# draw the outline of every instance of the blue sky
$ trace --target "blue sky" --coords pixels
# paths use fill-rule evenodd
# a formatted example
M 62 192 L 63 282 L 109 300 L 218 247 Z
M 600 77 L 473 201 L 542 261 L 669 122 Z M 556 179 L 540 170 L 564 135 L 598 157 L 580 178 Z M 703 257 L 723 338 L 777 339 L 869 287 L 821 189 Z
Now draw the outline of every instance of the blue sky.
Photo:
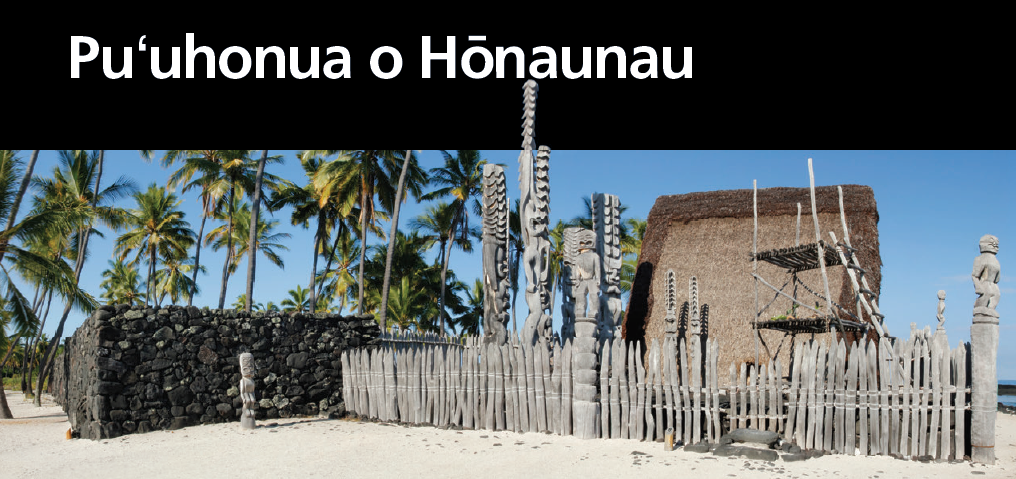
M 907 336 L 910 322 L 934 327 L 938 289 L 947 290 L 945 325 L 952 346 L 968 339 L 974 293 L 970 275 L 980 236 L 989 233 L 999 237 L 1002 272 L 1000 314 L 999 378 L 1016 380 L 1016 348 L 1006 347 L 1016 343 L 1016 262 L 1010 261 L 1016 250 L 1016 224 L 1012 210 L 1016 204 L 1016 151 L 636 151 L 563 151 L 552 151 L 550 166 L 551 223 L 584 214 L 582 198 L 596 192 L 615 193 L 628 208 L 626 216 L 645 219 L 658 196 L 703 191 L 751 188 L 755 178 L 759 187 L 808 187 L 807 158 L 813 158 L 817 185 L 861 184 L 873 187 L 880 218 L 878 226 L 883 279 L 880 306 L 894 335 Z M 312 231 L 290 225 L 290 211 L 275 212 L 280 231 L 291 233 L 284 271 L 259 259 L 255 301 L 279 303 L 297 285 L 306 286 L 311 266 Z M 103 183 L 107 185 L 117 176 L 127 175 L 142 189 L 153 182 L 164 184 L 171 171 L 142 161 L 135 150 L 107 151 Z M 113 241 L 119 233 L 104 231 L 106 238 L 90 240 L 91 256 L 80 279 L 83 287 L 98 297 L 101 274 L 112 255 Z M 194 299 L 197 306 L 216 307 L 224 252 L 204 249 L 200 259 L 209 271 L 198 279 L 203 292 Z M 482 158 L 506 165 L 510 201 L 518 198 L 518 151 L 481 151 Z M 467 254 L 457 250 L 451 254 L 451 267 L 465 283 L 481 276 L 480 253 Z M 285 164 L 270 166 L 270 172 L 298 183 L 306 181 L 294 151 L 270 150 L 271 155 L 284 155 Z M 200 208 L 196 193 L 188 192 L 181 207 L 196 232 L 200 222 Z M 50 176 L 58 158 L 56 151 L 42 151 L 34 174 Z M 243 292 L 246 267 L 242 264 L 228 286 L 227 305 Z M 402 207 L 402 229 L 427 206 L 410 201 Z M 419 154 L 424 169 L 442 165 L 441 152 L 427 149 Z M 63 307 L 55 302 L 45 332 L 52 336 Z M 69 336 L 83 321 L 83 315 L 72 311 L 64 332 Z M 524 301 L 519 301 L 520 315 L 525 311 Z M 206 232 L 215 226 L 210 219 Z M 26 160 L 31 151 L 21 152 Z

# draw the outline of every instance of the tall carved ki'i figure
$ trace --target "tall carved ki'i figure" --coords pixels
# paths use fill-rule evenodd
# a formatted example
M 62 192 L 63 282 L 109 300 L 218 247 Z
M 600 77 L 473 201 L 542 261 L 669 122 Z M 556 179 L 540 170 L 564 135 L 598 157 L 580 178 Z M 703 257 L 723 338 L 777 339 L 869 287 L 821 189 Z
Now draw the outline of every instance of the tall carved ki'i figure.
M 978 296 L 974 304 L 971 331 L 971 430 L 971 461 L 976 463 L 995 464 L 995 426 L 997 411 L 997 355 L 999 339 L 999 315 L 996 309 L 1000 294 L 998 283 L 1001 277 L 999 261 L 996 257 L 999 247 L 998 238 L 992 235 L 984 235 L 979 242 L 980 254 L 974 261 L 972 275 L 975 292 Z
M 574 228 L 566 231 L 567 235 L 577 237 L 578 254 L 570 261 L 570 290 L 574 314 L 574 332 L 572 362 L 574 376 L 573 411 L 573 428 L 575 436 L 585 439 L 596 437 L 597 410 L 600 406 L 596 401 L 597 362 L 599 299 L 601 280 L 600 256 L 595 251 L 595 234 L 590 230 Z
M 255 414 L 253 409 L 256 403 L 255 394 L 255 384 L 253 380 L 254 370 L 254 356 L 250 353 L 243 353 L 239 355 L 239 362 L 242 377 L 239 386 L 239 390 L 242 403 L 241 419 L 240 424 L 242 429 L 255 429 Z
M 509 270 L 508 257 L 508 204 L 504 171 L 502 167 L 492 164 L 485 164 L 483 172 L 483 201 L 482 205 L 483 221 L 483 275 L 484 305 L 483 326 L 485 343 L 504 344 L 508 341 L 507 328 L 509 320 L 510 286 L 508 275 Z
M 620 243 L 620 205 L 618 197 L 614 195 L 600 193 L 593 195 L 592 201 L 594 228 L 597 238 L 596 250 L 601 260 L 603 282 L 601 288 L 602 294 L 600 298 L 603 313 L 600 315 L 599 332 L 599 340 L 603 342 L 614 337 L 620 325 L 622 310 L 620 283 L 620 274 L 622 263 L 622 259 Z
M 545 146 L 540 146 L 535 167 L 533 152 L 535 148 L 534 131 L 536 98 L 538 86 L 534 80 L 528 80 L 524 86 L 523 144 L 519 158 L 520 182 L 520 218 L 524 248 L 522 265 L 527 281 L 525 293 L 529 313 L 523 325 L 523 340 L 533 345 L 541 335 L 546 337 L 550 334 L 551 324 L 551 316 L 547 313 L 551 306 L 548 284 L 550 242 L 549 241 L 549 163 L 550 149 Z

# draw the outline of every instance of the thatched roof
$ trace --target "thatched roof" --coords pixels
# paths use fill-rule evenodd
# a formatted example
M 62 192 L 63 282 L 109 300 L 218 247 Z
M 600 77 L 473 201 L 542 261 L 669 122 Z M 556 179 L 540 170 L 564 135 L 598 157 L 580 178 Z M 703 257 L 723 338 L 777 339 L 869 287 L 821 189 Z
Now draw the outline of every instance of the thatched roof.
M 720 365 L 736 360 L 754 360 L 754 335 L 750 326 L 755 316 L 755 291 L 752 277 L 753 189 L 743 189 L 683 194 L 659 197 L 650 212 L 622 333 L 628 340 L 649 340 L 662 337 L 664 326 L 663 283 L 667 269 L 674 269 L 677 278 L 679 303 L 687 300 L 687 281 L 692 274 L 698 278 L 701 302 L 710 306 L 709 337 L 720 337 L 721 351 Z M 800 244 L 816 243 L 808 188 L 768 188 L 758 190 L 758 252 L 794 247 L 798 212 L 796 204 L 801 203 Z M 877 228 L 878 214 L 872 188 L 860 185 L 843 185 L 844 207 L 851 240 L 872 290 L 880 292 L 881 266 Z M 836 186 L 816 187 L 816 201 L 823 242 L 830 243 L 829 230 L 843 240 Z M 833 301 L 854 311 L 854 295 L 843 266 L 831 266 L 827 268 Z M 786 269 L 759 260 L 757 273 L 778 288 L 791 278 Z M 798 273 L 798 278 L 809 288 L 824 295 L 820 271 L 815 269 Z M 792 302 L 781 297 L 773 301 L 761 318 L 766 319 L 786 312 Z M 761 337 L 773 348 L 781 341 L 783 334 L 764 330 Z M 775 297 L 772 291 L 759 285 L 758 304 L 763 307 Z M 799 299 L 813 302 L 819 300 L 801 287 L 797 293 Z M 788 285 L 784 292 L 791 293 L 793 285 Z M 763 362 L 768 359 L 763 351 L 761 355 Z

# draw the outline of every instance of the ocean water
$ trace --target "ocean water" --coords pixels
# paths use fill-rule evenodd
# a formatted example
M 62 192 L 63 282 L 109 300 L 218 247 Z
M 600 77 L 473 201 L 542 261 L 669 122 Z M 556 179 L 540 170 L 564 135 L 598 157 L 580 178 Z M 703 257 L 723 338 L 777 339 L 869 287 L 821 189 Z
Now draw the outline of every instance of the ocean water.
M 1002 403 L 1006 405 L 1016 407 L 1016 396 L 1010 395 L 998 395 L 998 402 Z M 1016 385 L 1016 380 L 999 380 L 999 384 L 1008 385 Z

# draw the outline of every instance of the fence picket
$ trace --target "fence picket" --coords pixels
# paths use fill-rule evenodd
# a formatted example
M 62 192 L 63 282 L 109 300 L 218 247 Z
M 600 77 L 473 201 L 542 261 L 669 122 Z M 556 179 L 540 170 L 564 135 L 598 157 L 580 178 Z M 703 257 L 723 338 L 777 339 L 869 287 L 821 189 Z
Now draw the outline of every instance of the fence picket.
M 928 429 L 928 408 L 930 385 L 930 362 L 927 342 L 922 340 L 921 343 L 921 372 L 920 415 L 918 438 L 919 438 L 918 450 L 918 454 L 924 456 L 928 450 L 928 444 L 929 438 L 927 433 Z
M 798 412 L 798 400 L 799 394 L 798 390 L 800 381 L 800 366 L 802 351 L 802 343 L 797 341 L 794 345 L 792 360 L 789 366 L 790 368 L 791 383 L 788 392 L 788 410 L 786 424 L 786 439 L 799 445 L 803 443 L 797 440 L 796 436 L 797 430 L 795 426 Z
M 911 403 L 910 398 L 912 390 L 912 362 L 913 340 L 908 340 L 903 342 L 901 355 L 902 361 L 902 385 L 900 408 L 900 417 L 899 453 L 905 455 L 912 454 L 910 451 L 911 444 L 910 437 L 911 432 L 910 425 L 910 419 Z
M 622 338 L 618 337 L 613 339 L 609 363 L 610 373 L 610 438 L 621 438 L 621 397 L 620 377 L 622 368 L 620 365 L 623 361 L 623 351 L 622 346 L 623 342 Z
M 846 362 L 846 345 L 844 339 L 840 338 L 836 347 L 836 358 L 834 380 L 835 391 L 834 396 L 834 408 L 835 406 L 833 431 L 834 437 L 834 449 L 841 454 L 845 454 L 845 409 L 844 405 Z
M 692 428 L 693 430 L 692 412 L 689 387 L 688 365 L 687 342 L 686 338 L 680 338 L 680 373 L 681 389 L 683 401 L 684 425 L 684 441 L 685 445 L 693 443 Z M 742 368 L 744 367 L 742 362 Z
M 565 343 L 562 352 L 562 400 L 561 415 L 563 423 L 562 430 L 564 435 L 571 435 L 572 431 L 572 409 L 571 409 L 573 397 L 572 352 L 572 340 L 568 339 Z
M 712 369 L 711 383 L 713 399 L 713 405 L 715 409 L 715 413 L 713 417 L 714 425 L 713 430 L 714 436 L 712 442 L 718 443 L 722 434 L 721 429 L 720 406 L 720 394 L 718 378 L 718 356 L 719 350 L 717 337 L 712 339 L 713 345 L 712 352 L 710 358 Z M 779 368 L 779 364 L 777 361 L 777 368 Z
M 879 386 L 878 383 L 878 344 L 868 340 L 866 350 L 867 350 L 868 384 L 869 422 L 869 445 L 872 455 L 881 454 L 883 453 L 880 448 L 881 444 L 880 425 Z
M 637 382 L 637 398 L 636 421 L 636 439 L 643 442 L 646 432 L 645 424 L 646 404 L 646 372 L 642 364 L 641 343 L 639 343 L 638 352 L 634 355 L 636 364 Z
M 660 357 L 659 342 L 654 338 L 651 343 L 650 356 L 650 363 L 649 367 L 651 380 L 647 381 L 647 387 L 652 389 L 647 389 L 647 420 L 651 422 L 648 428 L 647 440 L 652 440 L 662 437 L 663 430 L 662 415 L 662 395 L 660 365 Z M 650 413 L 650 402 L 655 403 L 655 416 Z M 655 401 L 652 401 L 652 395 L 649 391 L 655 392 Z
M 947 340 L 942 342 L 946 347 L 940 351 L 940 356 L 941 364 L 940 371 L 941 375 L 940 388 L 942 397 L 941 414 L 941 437 L 940 441 L 941 447 L 940 460 L 948 460 L 951 453 L 951 441 L 950 432 L 952 407 L 950 389 L 951 385 L 951 357 Z
M 600 415 L 601 421 L 600 426 L 602 438 L 607 439 L 611 438 L 610 411 L 610 402 L 609 367 L 612 350 L 612 340 L 609 338 L 602 342 L 600 354 Z
M 619 342 L 619 354 L 615 363 L 614 371 L 618 376 L 620 395 L 620 415 L 619 419 L 620 425 L 620 437 L 623 439 L 629 439 L 630 412 L 629 407 L 629 389 L 627 361 L 628 355 L 628 342 L 623 340 Z
M 966 369 L 967 349 L 966 344 L 961 342 L 956 351 L 956 385 L 957 389 L 955 415 L 955 444 L 956 442 L 955 455 L 957 460 L 964 459 L 966 447 L 965 429 L 966 403 L 967 405 L 966 392 L 967 382 Z

